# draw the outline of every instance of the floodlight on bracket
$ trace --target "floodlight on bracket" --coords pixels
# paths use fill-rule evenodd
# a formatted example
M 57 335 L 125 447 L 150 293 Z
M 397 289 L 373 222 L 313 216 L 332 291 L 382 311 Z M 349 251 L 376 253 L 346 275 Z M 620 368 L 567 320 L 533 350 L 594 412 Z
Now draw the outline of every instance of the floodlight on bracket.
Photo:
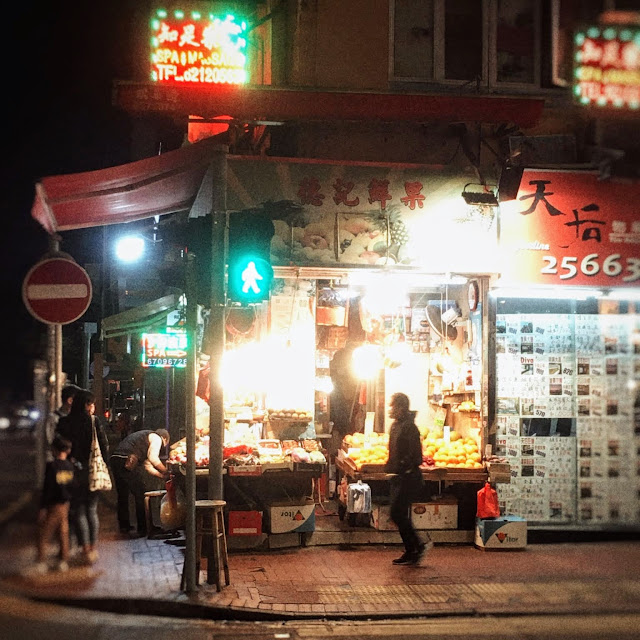
M 497 198 L 493 189 L 481 184 L 474 185 L 474 183 L 467 183 L 463 189 L 462 196 L 466 203 L 471 206 L 483 205 L 486 206 L 498 206 L 499 203 Z M 467 188 L 473 185 L 483 189 L 480 191 L 468 191 Z

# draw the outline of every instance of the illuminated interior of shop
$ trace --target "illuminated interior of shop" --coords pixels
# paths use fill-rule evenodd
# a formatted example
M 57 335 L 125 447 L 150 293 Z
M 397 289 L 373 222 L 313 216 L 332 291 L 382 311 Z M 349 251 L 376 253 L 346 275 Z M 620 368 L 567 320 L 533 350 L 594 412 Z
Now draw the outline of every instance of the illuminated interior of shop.
M 407 393 L 428 453 L 438 454 L 438 447 L 459 440 L 473 447 L 474 458 L 435 457 L 433 465 L 481 467 L 481 439 L 482 307 L 469 311 L 467 277 L 437 278 L 412 274 L 370 274 L 362 272 L 344 277 L 279 277 L 274 280 L 270 302 L 257 305 L 228 308 L 226 322 L 226 349 L 221 368 L 225 407 L 225 447 L 242 443 L 257 447 L 261 441 L 300 442 L 320 438 L 326 447 L 356 444 L 364 437 L 352 434 L 385 434 L 389 432 L 388 403 L 393 392 Z M 208 402 L 201 392 L 197 400 L 197 432 L 201 439 L 208 434 Z

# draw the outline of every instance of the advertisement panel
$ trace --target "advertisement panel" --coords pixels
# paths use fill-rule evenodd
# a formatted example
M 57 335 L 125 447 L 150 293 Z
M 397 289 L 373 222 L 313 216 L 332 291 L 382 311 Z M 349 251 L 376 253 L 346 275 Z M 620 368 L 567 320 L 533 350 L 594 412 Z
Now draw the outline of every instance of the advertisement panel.
M 527 284 L 611 287 L 640 287 L 640 182 L 629 180 L 600 180 L 598 172 L 558 171 L 525 169 L 516 199 L 501 204 L 499 241 L 503 262 L 501 284 Z
M 432 165 L 336 162 L 304 159 L 276 159 L 233 156 L 228 158 L 227 181 L 227 207 L 233 211 L 265 211 L 274 222 L 275 232 L 271 245 L 271 264 L 276 265 L 326 266 L 369 265 L 376 266 L 403 265 L 422 268 L 435 273 L 454 272 L 497 272 L 497 205 L 469 205 L 462 196 L 466 184 L 474 182 L 474 177 L 464 171 Z

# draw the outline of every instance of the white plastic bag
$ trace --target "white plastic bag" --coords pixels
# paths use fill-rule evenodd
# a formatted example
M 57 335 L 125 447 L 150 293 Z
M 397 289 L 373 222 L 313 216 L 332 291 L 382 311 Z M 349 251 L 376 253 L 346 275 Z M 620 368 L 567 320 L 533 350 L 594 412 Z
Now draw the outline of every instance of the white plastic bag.
M 360 481 L 356 483 L 352 483 L 348 485 L 347 494 L 347 513 L 371 513 L 372 509 L 371 502 L 371 490 L 369 485 Z
M 185 499 L 182 493 L 176 486 L 171 478 L 165 485 L 167 493 L 162 497 L 160 508 L 160 522 L 163 530 L 167 531 L 184 528 L 186 520 L 186 508 Z

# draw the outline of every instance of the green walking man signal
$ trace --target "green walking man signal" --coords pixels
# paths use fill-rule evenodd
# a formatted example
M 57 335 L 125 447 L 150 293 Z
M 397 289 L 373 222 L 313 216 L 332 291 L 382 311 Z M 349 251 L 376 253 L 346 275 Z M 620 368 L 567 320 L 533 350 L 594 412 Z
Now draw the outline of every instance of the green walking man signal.
M 250 261 L 246 269 L 242 273 L 243 286 L 242 287 L 242 292 L 246 294 L 251 290 L 254 294 L 259 294 L 261 290 L 258 284 L 258 280 L 263 280 L 263 276 L 258 272 L 254 261 Z
M 275 231 L 273 222 L 269 216 L 261 211 L 249 210 L 251 211 L 231 212 L 229 220 L 228 291 L 228 297 L 231 301 L 242 304 L 255 304 L 269 299 L 270 291 L 273 278 L 273 269 L 270 262 L 270 244 Z

